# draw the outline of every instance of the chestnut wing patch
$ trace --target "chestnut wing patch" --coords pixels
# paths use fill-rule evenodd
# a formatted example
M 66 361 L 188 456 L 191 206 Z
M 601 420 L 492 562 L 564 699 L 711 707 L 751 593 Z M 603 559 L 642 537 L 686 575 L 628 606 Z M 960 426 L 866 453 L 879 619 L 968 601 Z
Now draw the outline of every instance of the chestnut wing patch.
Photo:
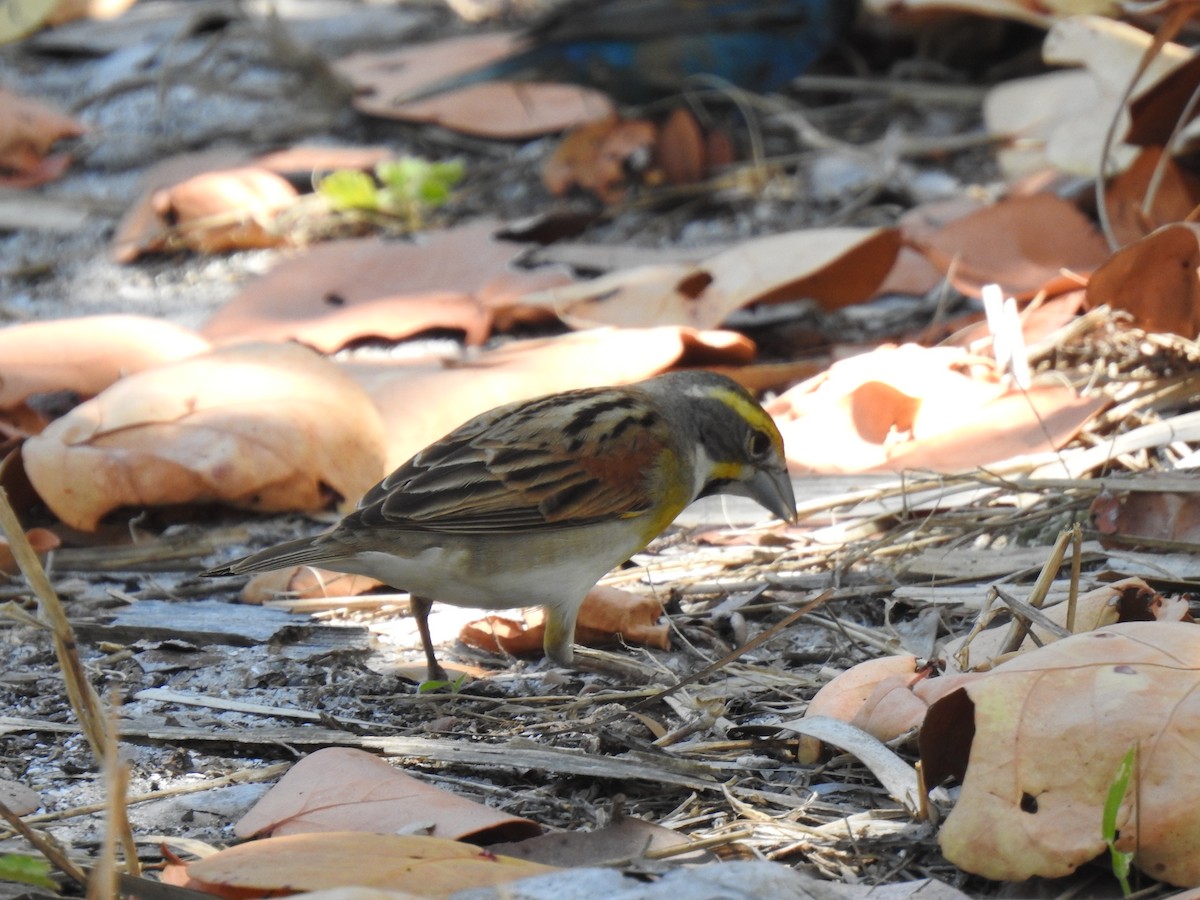
M 659 498 L 650 485 L 657 483 L 666 437 L 656 412 L 628 391 L 603 390 L 565 395 L 573 401 L 565 404 L 561 396 L 498 411 L 468 423 L 397 470 L 365 498 L 356 518 L 366 525 L 424 531 L 492 533 L 587 524 L 600 520 L 638 516 L 652 508 Z

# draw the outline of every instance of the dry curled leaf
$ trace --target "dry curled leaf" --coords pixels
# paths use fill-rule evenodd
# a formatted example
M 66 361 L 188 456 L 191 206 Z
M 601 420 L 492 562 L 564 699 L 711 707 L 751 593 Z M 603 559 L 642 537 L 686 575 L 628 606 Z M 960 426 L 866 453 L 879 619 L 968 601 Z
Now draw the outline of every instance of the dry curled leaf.
M 1171 333 L 1194 340 L 1200 331 L 1200 226 L 1190 223 L 1169 224 L 1119 250 L 1093 274 L 1088 284 L 1086 298 L 1090 309 L 1104 305 L 1129 312 L 1137 326 L 1148 331 Z
M 624 197 L 634 178 L 646 168 L 658 131 L 652 122 L 643 119 L 623 120 L 615 116 L 579 126 L 567 134 L 543 167 L 542 180 L 548 191 L 555 196 L 563 196 L 575 188 L 594 194 L 607 204 L 617 203 Z
M 496 310 L 512 305 L 523 292 L 563 282 L 566 276 L 556 270 L 517 273 L 511 267 L 522 246 L 494 238 L 494 223 L 479 222 L 402 241 L 369 238 L 328 242 L 282 262 L 265 275 L 249 284 L 205 323 L 201 333 L 215 342 L 255 340 L 297 340 L 331 353 L 355 341 L 370 338 L 397 341 L 427 330 L 460 330 L 469 344 L 480 344 L 489 336 Z
M 1143 237 L 1162 225 L 1186 221 L 1200 204 L 1200 179 L 1173 158 L 1163 158 L 1162 148 L 1152 147 L 1141 150 L 1127 169 L 1112 178 L 1104 194 L 1111 227 L 1118 245 L 1124 246 Z
M 14 325 L 0 330 L 0 409 L 12 408 L 33 395 L 65 390 L 73 391 L 86 397 L 95 395 L 122 377 L 168 362 L 197 354 L 210 348 L 207 341 L 183 327 L 153 318 L 130 315 L 103 315 Z
M 275 217 L 282 211 L 293 205 L 299 195 L 296 189 L 282 177 L 265 169 L 245 168 L 201 174 L 173 186 L 156 191 L 150 202 L 157 217 L 168 226 L 163 245 L 163 249 L 186 248 L 202 253 L 218 253 L 232 250 L 276 247 L 289 243 L 289 237 L 275 227 Z
M 71 162 L 68 155 L 49 155 L 53 145 L 63 139 L 77 137 L 84 133 L 84 127 L 78 122 L 34 100 L 0 89 L 0 183 L 13 187 L 31 187 L 60 176 Z
M 1078 397 L 1073 390 L 1055 384 L 1039 385 L 1022 392 L 1005 385 L 991 362 L 952 348 L 929 348 L 908 345 L 882 348 L 835 363 L 826 372 L 798 385 L 766 405 L 784 434 L 789 462 L 799 469 L 818 472 L 891 471 L 920 468 L 945 472 L 962 471 L 1009 458 L 1059 448 L 1108 402 L 1100 397 Z
M 1092 15 L 1078 15 L 1056 22 L 1043 43 L 1043 61 L 1054 66 L 1079 65 L 1078 69 L 1057 70 L 1026 78 L 1008 79 L 991 90 L 984 104 L 984 119 L 990 133 L 1012 140 L 1013 147 L 1002 149 L 998 156 L 1002 169 L 1012 177 L 1050 165 L 1070 173 L 1091 177 L 1096 176 L 1110 125 L 1117 119 L 1115 135 L 1124 134 L 1130 117 L 1120 101 L 1154 37 L 1131 24 Z M 1190 51 L 1179 44 L 1167 43 L 1154 54 L 1148 70 L 1139 82 L 1136 97 L 1189 57 Z M 1130 145 L 1120 144 L 1110 147 L 1105 166 L 1123 168 L 1136 152 Z
M 845 722 L 852 722 L 859 711 L 880 682 L 897 676 L 912 679 L 918 670 L 916 657 L 911 655 L 897 655 L 877 658 L 860 663 L 840 673 L 818 690 L 805 710 L 805 716 L 826 716 Z M 805 735 L 800 738 L 800 758 L 807 764 L 815 763 L 821 754 L 821 744 L 817 739 Z
M 937 231 L 909 232 L 909 240 L 941 271 L 947 275 L 960 290 L 978 297 L 984 284 L 999 283 L 1005 295 L 1025 300 L 1044 290 L 1054 294 L 1078 286 L 1079 278 L 1063 278 L 1062 270 L 1088 275 L 1108 259 L 1110 249 L 1096 228 L 1073 204 L 1054 195 L 1042 193 L 1010 198 L 948 222 Z
M 362 52 L 343 58 L 335 64 L 336 71 L 355 86 L 354 105 L 362 113 L 399 120 L 428 123 L 482 137 L 513 140 L 531 138 L 610 116 L 614 105 L 603 93 L 590 89 L 568 84 L 494 82 L 478 83 L 414 100 L 423 90 L 447 78 L 510 54 L 520 47 L 521 39 L 512 33 L 491 33 L 457 37 L 385 52 Z
M 23 445 L 23 460 L 30 482 L 53 512 L 73 527 L 92 531 L 105 514 L 119 507 L 217 501 L 262 511 L 322 508 L 335 496 L 351 504 L 384 474 L 383 430 L 379 417 L 366 394 L 333 364 L 299 345 L 249 345 L 219 350 L 152 369 L 124 379 L 56 421 Z
M 553 867 L 497 855 L 473 845 L 433 837 L 355 832 L 324 832 L 272 838 L 245 843 L 188 864 L 189 887 L 216 893 L 220 896 L 258 897 L 347 886 L 398 888 L 422 897 L 443 897 L 475 887 L 485 887 L 556 871 Z
M 267 835 L 279 836 L 312 832 L 357 831 L 393 834 L 418 828 L 434 836 L 454 840 L 473 838 L 486 843 L 501 840 L 519 840 L 542 832 L 533 821 L 504 813 L 411 777 L 378 757 L 355 748 L 325 748 L 300 759 L 235 825 L 234 832 L 244 838 Z
M 1117 818 L 1117 850 L 1133 852 L 1133 865 L 1155 878 L 1179 886 L 1200 886 L 1200 790 L 1190 776 L 1200 738 L 1200 635 L 1195 624 L 1135 621 L 1073 636 L 1020 656 L 973 680 L 932 706 L 920 735 L 921 756 L 930 785 L 952 776 L 963 778 L 961 796 L 940 830 L 939 841 L 946 858 L 963 869 L 992 879 L 1019 881 L 1036 876 L 1065 876 L 1107 850 L 1101 826 L 1104 804 L 1122 758 L 1132 747 L 1137 749 L 1135 770 Z
M 618 642 L 647 645 L 665 650 L 669 648 L 669 626 L 658 622 L 663 613 L 661 601 L 653 597 L 604 586 L 596 586 L 589 591 L 580 609 L 575 636 L 577 642 L 586 646 L 603 646 Z M 542 650 L 545 630 L 545 610 L 539 607 L 526 610 L 522 619 L 506 616 L 490 615 L 465 626 L 460 636 L 464 643 L 486 651 L 519 654 L 535 652 Z
M 893 229 L 829 228 L 794 231 L 752 239 L 717 253 L 697 264 L 656 264 L 615 272 L 595 279 L 526 296 L 525 302 L 553 309 L 572 327 L 590 327 L 601 324 L 641 327 L 672 324 L 700 328 L 716 328 L 735 311 L 752 304 L 811 299 L 829 311 L 869 299 L 888 273 L 899 251 L 899 234 Z
M 42 559 L 50 551 L 58 548 L 62 544 L 57 535 L 45 528 L 34 528 L 26 532 L 26 538 L 35 553 Z M 12 552 L 11 547 L 6 538 L 0 536 L 0 574 L 15 575 L 20 572 L 20 568 Z

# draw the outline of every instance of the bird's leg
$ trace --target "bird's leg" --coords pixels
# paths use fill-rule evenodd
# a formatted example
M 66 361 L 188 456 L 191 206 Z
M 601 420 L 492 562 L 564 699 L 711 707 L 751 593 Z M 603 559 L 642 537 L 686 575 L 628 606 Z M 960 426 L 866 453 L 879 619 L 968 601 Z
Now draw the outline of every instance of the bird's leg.
M 432 605 L 432 601 L 426 598 L 411 594 L 410 607 L 416 622 L 427 660 L 427 681 L 448 681 L 445 671 L 437 661 L 433 647 L 428 622 L 428 618 Z
M 545 607 L 545 623 L 544 650 L 547 657 L 554 663 L 567 668 L 572 665 L 574 656 L 572 647 L 579 608 L 582 604 L 582 600 L 576 603 Z

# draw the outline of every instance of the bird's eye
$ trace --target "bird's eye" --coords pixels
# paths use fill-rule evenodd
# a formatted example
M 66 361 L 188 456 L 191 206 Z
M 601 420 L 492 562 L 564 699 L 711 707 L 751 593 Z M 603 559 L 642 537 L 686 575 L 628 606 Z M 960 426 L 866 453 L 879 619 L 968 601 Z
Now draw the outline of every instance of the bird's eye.
M 773 444 L 769 435 L 761 431 L 752 431 L 748 437 L 747 442 L 747 449 L 751 458 L 756 459 L 764 458 L 769 455 L 773 448 Z

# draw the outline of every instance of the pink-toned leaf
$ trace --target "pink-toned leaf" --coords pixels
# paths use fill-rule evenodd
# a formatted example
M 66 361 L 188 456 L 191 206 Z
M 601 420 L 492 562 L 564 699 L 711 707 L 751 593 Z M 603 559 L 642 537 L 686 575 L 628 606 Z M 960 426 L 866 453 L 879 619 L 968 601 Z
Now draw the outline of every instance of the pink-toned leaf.
M 360 339 L 373 338 L 397 341 L 434 328 L 462 331 L 468 343 L 479 344 L 489 336 L 494 312 L 512 305 L 525 292 L 565 281 L 566 276 L 557 271 L 517 272 L 510 267 L 523 246 L 493 238 L 494 225 L 484 222 L 424 235 L 410 242 L 371 238 L 329 242 L 278 264 L 271 272 L 251 283 L 210 318 L 201 332 L 215 342 L 255 340 L 296 340 L 330 353 Z
M 221 350 L 160 366 L 125 378 L 56 421 L 24 445 L 21 452 L 30 482 L 52 511 L 70 526 L 92 531 L 104 515 L 118 507 L 217 501 L 263 511 L 322 508 L 338 497 L 350 505 L 385 473 L 382 425 L 367 395 L 333 364 L 301 346 L 248 344 Z
M 717 328 L 733 312 L 749 305 L 811 298 L 830 311 L 871 297 L 893 265 L 899 250 L 899 234 L 893 229 L 833 228 L 786 233 L 753 239 L 716 254 L 698 264 L 659 264 L 616 272 L 588 281 L 526 297 L 524 302 L 551 307 L 572 327 L 588 327 L 601 324 L 641 327 L 675 324 L 698 328 Z
M 1200 226 L 1190 223 L 1179 223 L 1165 226 L 1118 251 L 1094 273 L 1087 286 L 1087 304 L 1092 308 L 1103 305 L 1130 312 L 1136 325 L 1148 331 L 1171 333 L 1190 339 L 1200 336 L 1200 276 L 1197 269 L 1200 264 Z
M 516 840 L 540 833 L 541 829 L 531 820 L 508 815 L 412 777 L 374 755 L 352 748 L 325 748 L 302 758 L 234 827 L 235 834 L 244 838 L 267 835 L 280 836 L 312 832 L 357 831 L 391 834 L 418 829 L 435 837 L 453 839 L 488 837 L 488 841 Z
M 1035 876 L 1060 878 L 1107 850 L 1101 823 L 1106 799 L 1123 755 L 1136 747 L 1135 771 L 1117 817 L 1117 850 L 1133 852 L 1133 864 L 1153 877 L 1178 886 L 1200 886 L 1200 795 L 1188 777 L 1200 739 L 1200 642 L 1196 624 L 1133 621 L 1070 637 L 1012 659 L 934 704 L 920 733 L 921 756 L 931 785 L 953 774 L 963 778 L 962 793 L 938 835 L 944 855 L 960 868 L 991 879 L 1021 881 Z
M 1059 448 L 1107 403 L 1101 397 L 1079 398 L 1072 390 L 1055 385 L 1037 386 L 1024 393 L 1003 385 L 992 363 L 951 348 L 929 349 L 909 345 L 881 348 L 834 364 L 827 372 L 796 386 L 766 406 L 783 431 L 790 464 L 802 470 L 823 472 L 890 471 L 918 468 L 947 472 L 967 470 L 1009 458 Z M 810 440 L 812 434 L 821 434 L 821 441 Z
M 548 866 L 497 855 L 473 845 L 433 837 L 371 834 L 359 832 L 328 832 L 294 835 L 249 842 L 219 852 L 188 864 L 186 886 L 227 897 L 254 898 L 345 887 L 398 889 L 416 897 L 443 897 L 472 888 L 484 888 L 556 871 Z
M 49 154 L 54 144 L 61 140 L 81 136 L 85 130 L 82 124 L 50 108 L 38 101 L 26 98 L 6 90 L 0 89 L 0 183 L 15 187 L 32 187 L 59 176 L 70 162 L 69 157 L 52 158 Z
M 586 646 L 605 646 L 620 642 L 668 649 L 670 644 L 670 626 L 659 621 L 663 612 L 661 600 L 653 597 L 605 586 L 596 586 L 589 591 L 580 609 L 575 636 L 577 642 Z M 545 631 L 545 610 L 539 607 L 526 609 L 521 617 L 492 615 L 470 623 L 463 628 L 459 638 L 468 645 L 491 652 L 517 654 L 537 653 L 542 650 Z
M 494 82 L 480 83 L 414 100 L 408 98 L 454 74 L 505 56 L 522 46 L 519 38 L 512 34 L 496 33 L 461 37 L 380 53 L 359 53 L 336 62 L 336 70 L 356 87 L 354 104 L 361 112 L 388 118 L 434 124 L 473 135 L 501 139 L 525 139 L 559 131 L 575 125 L 608 117 L 614 111 L 611 101 L 598 91 L 567 84 Z
M 161 320 L 131 315 L 106 315 L 47 321 L 10 326 L 0 331 L 0 409 L 10 408 L 36 394 L 67 390 L 92 397 L 122 377 L 172 361 L 209 350 L 208 342 L 189 330 Z
M 998 283 L 1006 295 L 1025 300 L 1044 290 L 1056 292 L 1078 286 L 1078 280 L 1063 279 L 1061 270 L 1087 275 L 1109 258 L 1108 246 L 1096 228 L 1075 206 L 1050 193 L 1014 197 L 948 223 L 939 231 L 921 235 L 910 233 L 909 240 L 962 291 L 978 296 L 983 284 Z

